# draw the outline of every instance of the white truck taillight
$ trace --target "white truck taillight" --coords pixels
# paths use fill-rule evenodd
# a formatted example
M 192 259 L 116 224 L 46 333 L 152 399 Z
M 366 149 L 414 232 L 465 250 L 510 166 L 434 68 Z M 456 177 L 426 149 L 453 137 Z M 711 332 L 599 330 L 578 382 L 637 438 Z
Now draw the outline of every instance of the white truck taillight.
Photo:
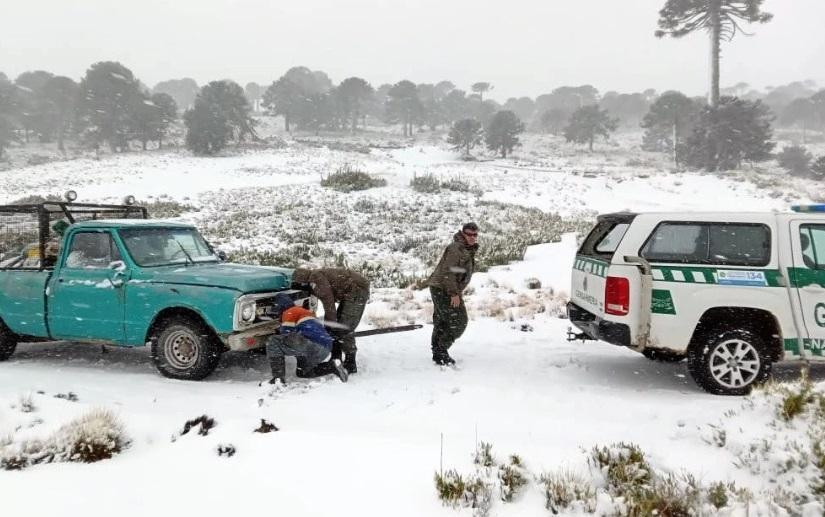
M 608 276 L 606 279 L 605 290 L 605 313 L 618 316 L 624 316 L 629 313 L 630 301 L 630 292 L 629 279 L 621 277 Z

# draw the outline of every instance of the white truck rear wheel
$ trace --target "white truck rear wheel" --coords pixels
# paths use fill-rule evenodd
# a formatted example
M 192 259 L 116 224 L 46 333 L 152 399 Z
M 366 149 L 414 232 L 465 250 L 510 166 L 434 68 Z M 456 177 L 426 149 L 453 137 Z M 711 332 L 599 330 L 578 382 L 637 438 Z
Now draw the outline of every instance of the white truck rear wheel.
M 753 387 L 766 381 L 770 375 L 772 359 L 763 340 L 751 331 L 739 329 L 705 334 L 706 338 L 704 343 L 699 343 L 690 349 L 688 355 L 688 367 L 692 376 L 699 386 L 711 393 L 721 395 L 747 395 Z

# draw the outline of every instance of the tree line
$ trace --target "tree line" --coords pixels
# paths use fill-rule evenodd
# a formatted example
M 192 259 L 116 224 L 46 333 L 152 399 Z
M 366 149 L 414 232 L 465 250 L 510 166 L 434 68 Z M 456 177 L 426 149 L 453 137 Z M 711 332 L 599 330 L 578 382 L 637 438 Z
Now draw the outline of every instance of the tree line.
M 136 139 L 146 148 L 148 142 L 157 141 L 159 147 L 182 108 L 188 147 L 198 153 L 216 153 L 231 140 L 257 139 L 253 111 L 283 117 L 285 131 L 356 131 L 370 123 L 400 124 L 404 137 L 426 127 L 434 131 L 443 126 L 449 129 L 448 141 L 467 156 L 481 142 L 505 158 L 518 144 L 518 135 L 527 129 L 563 135 L 568 141 L 593 146 L 595 140 L 622 128 L 644 128 L 643 149 L 670 153 L 675 164 L 711 170 L 733 168 L 772 157 L 772 123 L 800 126 L 804 142 L 808 130 L 825 130 L 825 90 L 817 92 L 811 82 L 790 83 L 761 94 L 740 83 L 729 89 L 720 89 L 721 45 L 741 32 L 743 24 L 768 23 L 773 15 L 762 10 L 762 0 L 666 0 L 659 14 L 657 37 L 680 37 L 703 30 L 711 36 L 711 80 L 708 99 L 691 98 L 679 92 L 601 93 L 592 85 L 564 86 L 533 99 L 528 97 L 509 98 L 503 105 L 484 96 L 494 88 L 489 82 L 476 82 L 466 92 L 449 81 L 419 84 L 406 80 L 374 87 L 362 77 L 348 77 L 336 85 L 324 72 L 296 66 L 266 87 L 250 82 L 244 88 L 230 80 L 214 81 L 200 88 L 189 78 L 159 82 L 151 92 L 123 65 L 109 61 L 93 64 L 79 83 L 42 71 L 22 73 L 13 83 L 0 73 L 0 153 L 13 140 L 57 141 L 60 149 L 67 134 L 97 149 L 106 143 L 114 153 L 125 149 Z

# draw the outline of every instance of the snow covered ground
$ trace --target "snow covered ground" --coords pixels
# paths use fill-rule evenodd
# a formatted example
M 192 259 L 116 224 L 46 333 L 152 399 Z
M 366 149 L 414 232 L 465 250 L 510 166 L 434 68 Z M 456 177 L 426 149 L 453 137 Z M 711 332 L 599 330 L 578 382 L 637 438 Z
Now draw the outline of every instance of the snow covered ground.
M 628 441 L 640 445 L 656 469 L 691 473 L 704 484 L 732 481 L 756 494 L 749 515 L 784 515 L 759 494 L 776 487 L 773 475 L 735 466 L 738 456 L 707 437 L 725 415 L 742 414 L 727 434 L 742 448 L 776 430 L 771 407 L 755 399 L 713 397 L 696 387 L 683 364 L 657 364 L 629 351 L 605 344 L 565 342 L 567 322 L 561 318 L 577 241 L 568 233 L 559 242 L 530 247 L 524 260 L 475 276 L 468 299 L 472 322 L 454 350 L 460 370 L 433 367 L 429 355 L 429 326 L 410 333 L 360 339 L 359 372 L 345 385 L 334 379 L 292 380 L 288 389 L 279 392 L 257 384 L 269 376 L 265 358 L 256 354 L 226 354 L 214 376 L 199 384 L 165 379 L 154 372 L 147 349 L 121 349 L 68 343 L 21 345 L 10 361 L 0 364 L 0 446 L 15 447 L 27 439 L 43 439 L 75 417 L 95 408 L 108 408 L 120 417 L 131 443 L 119 456 L 93 464 L 61 463 L 0 472 L 0 512 L 9 516 L 200 515 L 472 515 L 472 509 L 445 508 L 437 498 L 432 475 L 442 468 L 473 472 L 473 453 L 481 441 L 489 442 L 500 459 L 516 452 L 524 461 L 531 481 L 514 503 L 495 502 L 489 515 L 514 516 L 549 515 L 538 476 L 561 469 L 585 472 L 587 452 L 594 446 Z M 285 148 L 207 159 L 174 152 L 124 155 L 112 158 L 51 163 L 4 172 L 0 201 L 75 188 L 84 200 L 116 201 L 128 192 L 144 199 L 167 195 L 201 208 L 185 217 L 209 228 L 223 212 L 213 208 L 219 198 L 235 204 L 239 223 L 260 210 L 261 200 L 284 201 L 284 191 L 300 197 L 307 221 L 324 210 L 321 204 L 337 203 L 345 219 L 318 218 L 317 228 L 331 233 L 360 224 L 379 224 L 384 212 L 372 212 L 365 220 L 350 218 L 359 198 L 379 203 L 462 207 L 438 220 L 432 231 L 444 240 L 480 200 L 504 201 L 576 217 L 620 209 L 785 209 L 789 202 L 805 202 L 820 194 L 811 184 L 804 187 L 769 174 L 741 172 L 727 176 L 669 173 L 663 165 L 627 166 L 633 157 L 602 152 L 579 160 L 567 149 L 537 137 L 514 161 L 459 162 L 451 152 L 428 142 L 397 150 L 374 149 L 368 154 L 312 148 L 293 143 Z M 428 324 L 431 312 L 427 292 L 376 288 L 365 318 L 365 326 L 414 321 Z M 351 195 L 328 194 L 317 181 L 345 162 L 386 178 L 389 186 Z M 438 194 L 429 199 L 408 189 L 411 177 L 428 173 L 469 182 L 478 192 Z M 205 437 L 193 432 L 180 436 L 186 421 L 206 414 L 218 424 Z M 382 255 L 365 243 L 354 258 L 404 256 L 402 247 Z M 276 232 L 262 226 L 247 241 L 277 244 Z M 325 241 L 332 251 L 345 254 L 354 243 L 343 237 Z M 781 381 L 795 379 L 799 366 L 782 365 L 776 374 Z M 255 433 L 263 418 L 281 428 L 277 433 Z M 217 455 L 217 447 L 231 445 L 237 451 L 230 457 Z M 822 389 L 825 370 L 815 368 L 811 375 Z M 527 289 L 526 279 L 539 278 L 541 289 Z M 731 515 L 746 515 L 742 506 L 726 511 Z M 414 272 L 422 265 L 397 260 Z M 749 421 L 758 422 L 759 429 L 745 429 Z

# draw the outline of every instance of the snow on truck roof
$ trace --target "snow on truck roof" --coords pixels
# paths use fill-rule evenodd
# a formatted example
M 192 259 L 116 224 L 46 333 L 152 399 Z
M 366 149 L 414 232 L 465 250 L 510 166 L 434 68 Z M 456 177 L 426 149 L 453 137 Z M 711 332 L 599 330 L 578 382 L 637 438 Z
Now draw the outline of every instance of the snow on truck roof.
M 110 228 L 133 227 L 160 228 L 195 228 L 192 224 L 174 221 L 135 219 L 107 219 L 103 220 L 93 220 L 77 222 L 72 226 L 78 228 Z
M 733 210 L 723 211 L 694 211 L 690 210 L 678 211 L 618 212 L 601 214 L 599 218 L 610 219 L 620 219 L 624 218 L 631 219 L 637 217 L 690 219 L 695 218 L 735 219 L 760 218 L 782 216 L 791 216 L 801 214 L 813 217 L 825 217 L 825 205 L 796 205 L 787 211 L 737 211 Z

